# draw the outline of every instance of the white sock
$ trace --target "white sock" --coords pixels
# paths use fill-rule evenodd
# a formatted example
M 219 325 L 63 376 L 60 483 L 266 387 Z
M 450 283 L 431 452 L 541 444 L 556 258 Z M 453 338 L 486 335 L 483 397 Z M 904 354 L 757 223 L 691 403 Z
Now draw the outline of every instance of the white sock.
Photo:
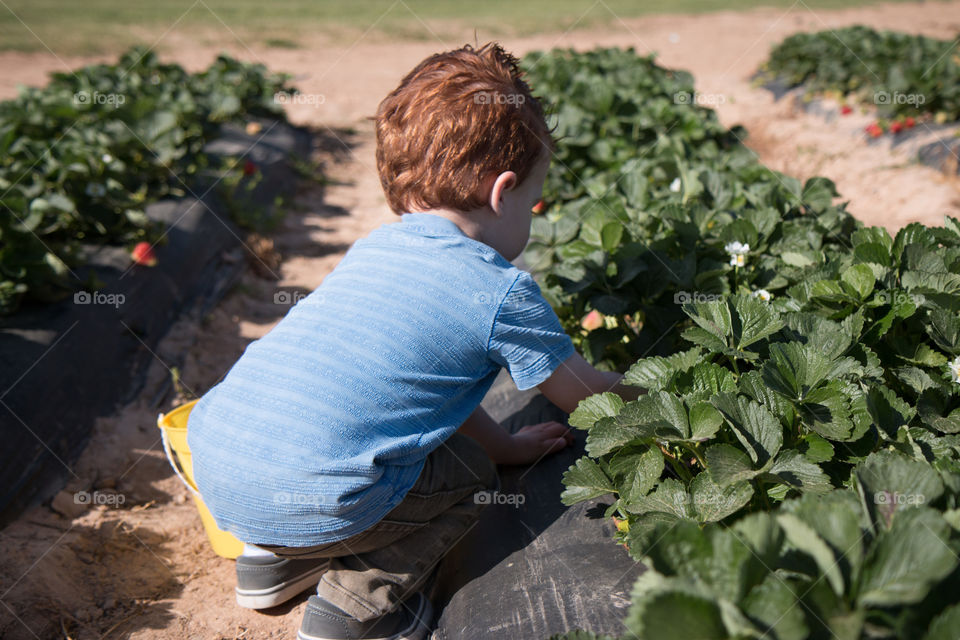
M 277 557 L 272 552 L 250 544 L 245 543 L 242 555 L 249 557 Z

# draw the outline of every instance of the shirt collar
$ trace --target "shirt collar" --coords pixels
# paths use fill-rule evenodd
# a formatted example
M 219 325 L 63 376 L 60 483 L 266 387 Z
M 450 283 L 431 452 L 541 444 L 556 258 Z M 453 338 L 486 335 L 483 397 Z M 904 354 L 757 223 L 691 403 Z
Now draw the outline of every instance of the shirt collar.
M 454 235 L 465 236 L 462 230 L 452 221 L 441 216 L 437 215 L 419 212 L 407 213 L 401 215 L 401 222 L 411 230 L 423 233 L 432 236 L 447 236 Z

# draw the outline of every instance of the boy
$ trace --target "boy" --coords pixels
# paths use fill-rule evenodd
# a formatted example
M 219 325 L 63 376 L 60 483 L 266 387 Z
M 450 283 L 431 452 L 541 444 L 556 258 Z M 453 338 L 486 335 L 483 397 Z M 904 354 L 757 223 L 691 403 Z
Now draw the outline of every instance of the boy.
M 529 425 L 510 435 L 478 405 L 504 365 L 520 390 L 536 387 L 567 413 L 590 394 L 610 390 L 636 396 L 618 383 L 620 375 L 597 371 L 579 356 L 530 275 L 510 265 L 528 241 L 532 206 L 539 200 L 553 145 L 541 107 L 520 75 L 516 59 L 494 43 L 434 55 L 418 65 L 380 105 L 376 116 L 377 166 L 388 203 L 402 220 L 379 228 L 354 244 L 338 266 L 267 335 L 250 345 L 225 378 L 202 398 L 190 416 L 189 438 L 197 484 L 218 525 L 247 543 L 237 565 L 237 602 L 257 609 L 273 606 L 318 583 L 316 595 L 310 597 L 298 636 L 302 640 L 363 638 L 420 639 L 426 636 L 432 617 L 431 604 L 419 590 L 443 557 L 471 527 L 483 506 L 473 495 L 499 487 L 495 464 L 529 464 L 572 443 L 572 436 L 560 422 Z

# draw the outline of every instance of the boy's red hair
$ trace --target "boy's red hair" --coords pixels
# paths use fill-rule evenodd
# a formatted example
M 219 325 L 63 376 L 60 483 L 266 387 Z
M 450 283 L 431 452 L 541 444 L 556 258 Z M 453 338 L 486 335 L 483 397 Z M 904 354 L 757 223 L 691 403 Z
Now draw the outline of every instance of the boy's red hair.
M 396 213 L 443 208 L 464 212 L 482 207 L 486 202 L 483 188 L 485 179 L 506 170 L 513 170 L 522 184 L 540 158 L 554 147 L 541 105 L 521 76 L 517 59 L 495 43 L 489 43 L 477 50 L 469 46 L 429 57 L 412 70 L 380 104 L 375 118 L 377 147 L 376 158 L 379 175 L 389 206 Z

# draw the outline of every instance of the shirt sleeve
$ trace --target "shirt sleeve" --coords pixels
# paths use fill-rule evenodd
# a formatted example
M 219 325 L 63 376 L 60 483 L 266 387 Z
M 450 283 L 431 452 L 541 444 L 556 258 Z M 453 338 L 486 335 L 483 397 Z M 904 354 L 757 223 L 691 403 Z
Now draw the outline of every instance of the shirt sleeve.
M 504 298 L 493 324 L 488 347 L 489 358 L 496 363 L 507 368 L 518 389 L 523 390 L 532 388 L 547 380 L 558 366 L 574 353 L 574 347 L 571 339 L 564 331 L 556 314 L 542 295 L 538 285 L 528 273 L 523 272 L 517 278 Z

